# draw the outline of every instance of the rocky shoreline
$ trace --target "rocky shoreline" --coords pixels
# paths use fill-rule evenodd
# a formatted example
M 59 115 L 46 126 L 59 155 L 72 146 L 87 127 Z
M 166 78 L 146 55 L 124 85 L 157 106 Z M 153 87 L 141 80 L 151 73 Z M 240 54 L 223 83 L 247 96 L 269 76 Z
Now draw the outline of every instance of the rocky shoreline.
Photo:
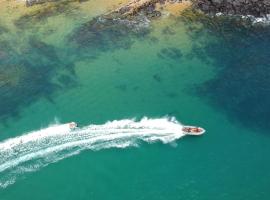
M 218 14 L 231 15 L 252 16 L 258 18 L 270 18 L 269 13 L 270 15 L 270 0 L 192 0 L 194 4 L 195 8 L 197 8 L 206 13 L 211 14 Z
M 160 17 L 162 15 L 161 10 L 156 7 L 162 8 L 164 4 L 172 4 L 184 2 L 192 2 L 193 7 L 195 10 L 199 10 L 204 13 L 217 16 L 217 15 L 232 16 L 239 16 L 243 18 L 250 18 L 253 22 L 270 23 L 270 0 L 186 0 L 130 0 L 128 3 L 113 10 L 108 13 L 102 15 L 102 19 L 126 19 L 131 20 L 142 14 L 149 19 Z M 37 4 L 48 2 L 53 2 L 56 0 L 25 0 L 27 6 L 31 6 Z M 80 3 L 85 0 L 79 0 Z
M 115 19 L 119 18 L 124 19 L 130 19 L 136 17 L 139 13 L 143 13 L 147 16 L 154 17 L 160 16 L 161 15 L 159 11 L 155 10 L 155 7 L 157 3 L 165 3 L 166 0 L 134 0 L 136 1 L 131 1 L 131 2 L 114 10 L 109 12 L 109 13 L 103 15 L 102 17 L 106 19 Z
M 160 17 L 162 14 L 162 9 L 167 6 L 165 5 L 168 3 L 173 4 L 180 3 L 183 1 L 181 0 L 134 0 L 116 9 L 104 14 L 99 16 L 94 19 L 90 22 L 96 25 L 97 24 L 103 24 L 105 27 L 105 24 L 126 24 L 124 25 L 135 30 L 137 30 L 143 27 L 143 28 L 147 27 L 150 21 L 151 20 Z

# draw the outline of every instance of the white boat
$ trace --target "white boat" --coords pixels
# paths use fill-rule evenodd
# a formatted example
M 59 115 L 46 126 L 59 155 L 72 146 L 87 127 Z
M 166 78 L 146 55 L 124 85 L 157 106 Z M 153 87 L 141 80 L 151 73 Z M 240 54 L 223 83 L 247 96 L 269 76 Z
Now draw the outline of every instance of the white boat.
M 205 129 L 201 128 L 202 127 L 188 126 L 184 126 L 182 129 L 182 130 L 184 133 L 184 134 L 188 135 L 192 135 L 196 136 L 201 135 L 205 132 Z

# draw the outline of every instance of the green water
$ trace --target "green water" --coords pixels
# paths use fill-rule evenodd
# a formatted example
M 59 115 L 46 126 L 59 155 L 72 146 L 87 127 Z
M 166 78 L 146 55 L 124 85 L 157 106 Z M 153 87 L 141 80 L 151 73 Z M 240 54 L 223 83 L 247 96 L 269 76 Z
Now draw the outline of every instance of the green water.
M 123 38 L 128 48 L 121 48 L 117 45 L 109 48 L 110 41 L 105 40 L 105 50 L 93 47 L 87 49 L 74 47 L 68 40 L 68 35 L 74 32 L 79 26 L 98 14 L 98 12 L 88 16 L 80 10 L 74 10 L 75 14 L 68 16 L 51 16 L 40 24 L 33 23 L 32 27 L 25 27 L 21 30 L 11 28 L 1 36 L 2 41 L 10 42 L 8 55 L 13 59 L 7 59 L 0 63 L 3 71 L 13 64 L 15 70 L 11 67 L 10 78 L 3 79 L 0 83 L 11 80 L 8 91 L 1 85 L 1 94 L 0 105 L 4 107 L 1 114 L 0 139 L 12 138 L 47 126 L 57 120 L 63 123 L 76 120 L 82 127 L 89 124 L 103 124 L 110 120 L 147 117 L 154 118 L 173 116 L 183 124 L 191 124 L 204 127 L 207 132 L 203 137 L 183 137 L 170 144 L 140 142 L 138 147 L 116 148 L 102 149 L 98 151 L 86 150 L 79 154 L 49 165 L 34 172 L 19 175 L 15 183 L 0 189 L 0 200 L 35 199 L 144 199 L 238 199 L 269 199 L 270 161 L 268 154 L 270 150 L 269 141 L 269 132 L 254 126 L 243 126 L 244 117 L 233 118 L 226 110 L 220 108 L 208 98 L 209 94 L 202 95 L 196 90 L 206 83 L 218 77 L 219 70 L 213 54 L 206 54 L 208 61 L 200 59 L 198 55 L 192 55 L 196 45 L 201 45 L 216 39 L 208 32 L 196 41 L 191 35 L 190 29 L 181 19 L 164 17 L 151 23 L 148 34 L 142 37 L 137 37 L 131 34 L 131 43 Z M 51 34 L 44 34 L 49 26 L 56 29 Z M 34 38 L 39 42 L 29 47 L 29 41 Z M 168 28 L 174 33 L 166 34 L 164 30 Z M 32 81 L 33 76 L 44 76 Z M 39 70 L 32 74 L 28 71 L 37 69 Z M 22 57 L 27 57 L 28 66 Z M 55 87 L 55 83 L 60 83 L 60 87 Z M 26 85 L 26 90 L 20 84 Z

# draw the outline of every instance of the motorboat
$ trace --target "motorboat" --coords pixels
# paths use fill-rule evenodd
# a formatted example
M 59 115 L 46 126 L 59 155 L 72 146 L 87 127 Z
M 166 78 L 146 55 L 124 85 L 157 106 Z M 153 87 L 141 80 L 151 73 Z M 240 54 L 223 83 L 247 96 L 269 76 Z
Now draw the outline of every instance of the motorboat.
M 70 129 L 73 130 L 77 128 L 78 126 L 79 125 L 75 122 L 72 122 L 68 123 Z
M 201 135 L 205 132 L 205 129 L 201 128 L 202 127 L 188 126 L 184 126 L 182 129 L 182 130 L 184 133 L 184 134 L 188 135 L 192 135 L 196 136 Z

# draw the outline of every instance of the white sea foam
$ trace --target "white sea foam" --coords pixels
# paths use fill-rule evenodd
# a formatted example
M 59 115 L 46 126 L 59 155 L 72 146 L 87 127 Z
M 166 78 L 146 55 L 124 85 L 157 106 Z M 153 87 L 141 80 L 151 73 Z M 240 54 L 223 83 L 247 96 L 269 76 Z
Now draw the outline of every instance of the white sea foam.
M 4 188 L 14 183 L 18 175 L 28 172 L 35 171 L 49 164 L 77 154 L 86 149 L 97 150 L 112 148 L 124 148 L 134 146 L 139 146 L 138 141 L 144 141 L 150 143 L 158 141 L 165 143 L 170 143 L 185 135 L 182 132 L 182 125 L 173 118 L 168 118 L 150 119 L 146 117 L 138 121 L 131 119 L 118 120 L 110 121 L 102 125 L 91 125 L 76 129 L 71 131 L 68 124 L 61 125 L 59 124 L 55 124 L 43 129 L 24 134 L 21 136 L 0 142 L 0 187 Z
M 228 14 L 224 14 L 220 12 L 215 14 L 217 16 L 224 16 L 235 17 L 239 17 L 243 19 L 249 20 L 251 21 L 253 25 L 259 25 L 257 24 L 264 25 L 270 25 L 270 14 L 268 14 L 263 17 L 256 17 L 252 15 L 236 15 Z

